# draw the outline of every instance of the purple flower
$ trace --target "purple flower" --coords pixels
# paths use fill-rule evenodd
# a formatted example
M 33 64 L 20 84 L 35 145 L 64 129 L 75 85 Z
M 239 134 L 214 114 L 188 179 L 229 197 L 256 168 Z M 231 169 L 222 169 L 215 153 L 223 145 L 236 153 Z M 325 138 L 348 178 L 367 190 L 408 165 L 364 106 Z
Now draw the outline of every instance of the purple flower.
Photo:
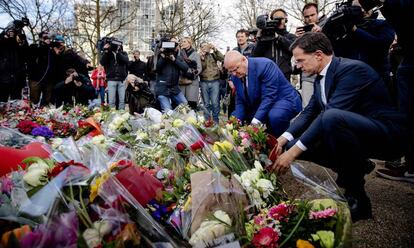
M 1 177 L 0 184 L 0 190 L 1 188 L 0 192 L 5 193 L 9 195 L 10 195 L 12 189 L 14 185 L 12 180 L 11 179 L 7 177 L 3 177 L 2 179 Z
M 49 128 L 50 127 L 44 126 L 39 126 L 41 127 L 34 128 L 31 133 L 34 136 L 41 136 L 47 138 L 51 138 L 55 135 L 54 134 Z
M 68 248 L 73 247 L 77 247 L 78 234 L 78 218 L 74 212 L 62 214 L 54 218 L 48 225 L 44 224 L 38 226 L 36 230 L 26 235 L 20 240 L 20 244 L 22 248 L 29 247 L 66 247 Z

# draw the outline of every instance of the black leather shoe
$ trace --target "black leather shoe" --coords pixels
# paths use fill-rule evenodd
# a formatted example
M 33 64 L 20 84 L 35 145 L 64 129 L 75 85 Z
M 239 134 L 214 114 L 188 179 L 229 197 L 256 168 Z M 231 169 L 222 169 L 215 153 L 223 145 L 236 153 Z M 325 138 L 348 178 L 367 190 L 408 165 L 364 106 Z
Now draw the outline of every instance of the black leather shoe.
M 365 195 L 366 196 L 361 196 L 357 197 L 350 195 L 345 194 L 345 197 L 348 203 L 350 210 L 353 223 L 354 222 L 356 222 L 360 220 L 363 220 L 372 218 L 372 211 L 370 199 Z

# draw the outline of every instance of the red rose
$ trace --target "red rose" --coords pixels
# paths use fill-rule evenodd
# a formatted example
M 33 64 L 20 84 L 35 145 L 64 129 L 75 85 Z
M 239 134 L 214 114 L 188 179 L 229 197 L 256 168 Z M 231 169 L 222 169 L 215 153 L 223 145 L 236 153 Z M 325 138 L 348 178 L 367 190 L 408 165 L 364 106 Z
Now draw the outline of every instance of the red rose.
M 261 229 L 260 228 L 259 232 L 254 235 L 252 242 L 255 247 L 263 248 L 266 247 L 273 248 L 277 248 L 278 246 L 277 240 L 278 241 L 279 240 L 279 236 L 277 232 L 275 232 L 272 228 L 268 227 L 266 227 Z
M 180 142 L 178 144 L 177 142 L 176 148 L 179 153 L 182 153 L 186 148 L 185 144 L 184 144 Z
M 190 147 L 191 151 L 196 151 L 203 148 L 205 146 L 203 141 L 201 140 L 196 141 L 194 144 L 193 143 Z

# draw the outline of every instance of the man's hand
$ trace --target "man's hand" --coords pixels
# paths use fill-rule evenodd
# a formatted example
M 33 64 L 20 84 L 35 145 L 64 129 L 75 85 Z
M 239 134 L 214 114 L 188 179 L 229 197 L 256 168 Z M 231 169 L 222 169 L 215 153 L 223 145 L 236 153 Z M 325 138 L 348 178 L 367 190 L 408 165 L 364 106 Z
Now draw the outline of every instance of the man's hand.
M 171 61 L 175 61 L 175 56 L 174 55 L 170 55 L 169 58 Z
M 315 23 L 311 31 L 312 32 L 322 32 L 322 28 L 316 24 Z
M 306 32 L 302 29 L 304 28 L 296 28 L 296 30 L 295 35 L 298 37 L 300 37 Z
M 294 145 L 294 146 L 284 153 L 281 154 L 275 162 L 272 167 L 272 170 L 278 174 L 283 174 L 287 172 L 290 167 L 291 163 L 303 152 L 298 146 Z
M 80 81 L 74 80 L 74 84 L 78 87 L 82 86 L 82 82 Z
M 289 170 L 291 163 L 296 159 L 288 152 L 284 152 L 286 153 L 281 154 L 275 162 L 272 167 L 272 169 L 275 173 L 279 175 L 284 174 Z
M 73 74 L 70 75 L 66 78 L 64 83 L 67 84 L 68 84 L 73 81 Z

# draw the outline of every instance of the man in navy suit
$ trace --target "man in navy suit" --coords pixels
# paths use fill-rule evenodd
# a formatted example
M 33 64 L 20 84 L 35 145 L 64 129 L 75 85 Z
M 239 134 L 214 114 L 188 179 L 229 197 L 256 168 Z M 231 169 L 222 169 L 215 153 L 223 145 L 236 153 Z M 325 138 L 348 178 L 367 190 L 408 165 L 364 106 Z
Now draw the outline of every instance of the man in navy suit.
M 299 95 L 286 79 L 283 74 L 274 62 L 266 58 L 247 58 L 237 51 L 230 51 L 225 55 L 224 64 L 228 72 L 232 74 L 231 80 L 234 84 L 236 88 L 236 104 L 235 111 L 231 114 L 243 122 L 249 122 L 253 125 L 263 123 L 268 124 L 269 132 L 277 137 L 281 134 L 288 128 L 291 119 L 295 117 L 301 110 L 301 100 Z
M 372 171 L 374 167 L 368 158 L 394 158 L 399 156 L 404 146 L 404 137 L 406 133 L 406 118 L 393 107 L 385 85 L 378 74 L 366 64 L 360 61 L 342 58 L 333 56 L 332 46 L 328 38 L 322 33 L 316 33 L 310 32 L 297 39 L 291 46 L 292 51 L 298 67 L 302 69 L 305 73 L 317 75 L 314 85 L 314 92 L 308 105 L 289 127 L 287 131 L 278 138 L 279 147 L 287 146 L 288 150 L 281 154 L 273 166 L 276 173 L 285 173 L 295 158 L 310 160 L 331 168 L 338 173 L 337 183 L 346 189 L 345 196 L 350 207 L 353 220 L 366 219 L 372 217 L 371 204 L 364 188 L 364 175 Z

